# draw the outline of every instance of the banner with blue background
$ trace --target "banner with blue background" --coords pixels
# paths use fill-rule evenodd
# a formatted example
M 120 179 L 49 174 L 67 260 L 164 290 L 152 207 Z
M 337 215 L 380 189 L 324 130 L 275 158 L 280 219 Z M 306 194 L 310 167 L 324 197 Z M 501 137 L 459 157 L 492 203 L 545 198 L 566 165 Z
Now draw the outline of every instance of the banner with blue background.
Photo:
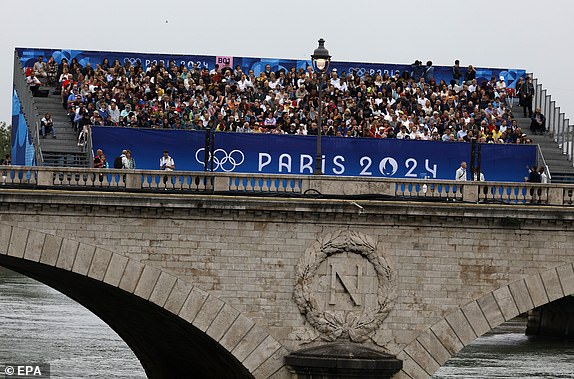
M 23 67 L 32 67 L 39 56 L 49 57 L 53 55 L 58 65 L 64 57 L 69 61 L 75 57 L 83 67 L 89 62 L 94 68 L 106 58 L 112 63 L 117 59 L 123 66 L 127 62 L 134 64 L 139 60 L 145 70 L 152 63 L 162 62 L 167 66 L 170 61 L 174 61 L 176 65 L 182 64 L 190 69 L 196 62 L 200 68 L 214 69 L 216 63 L 221 67 L 228 63 L 232 67 L 239 65 L 245 74 L 250 70 L 254 70 L 255 76 L 265 70 L 265 66 L 269 64 L 274 72 L 283 69 L 288 70 L 293 67 L 306 69 L 311 63 L 311 59 L 305 60 L 224 56 L 188 55 L 138 53 L 59 49 L 16 48 Z M 335 68 L 340 72 L 344 71 L 348 73 L 353 70 L 361 77 L 367 72 L 372 75 L 376 73 L 394 75 L 395 73 L 412 72 L 411 64 L 368 63 L 356 62 L 341 62 L 333 61 L 330 68 Z M 510 68 L 486 68 L 476 67 L 476 78 L 479 84 L 484 80 L 489 80 L 493 77 L 503 76 L 508 86 L 514 89 L 517 79 L 526 75 L 526 71 L 522 69 Z M 450 66 L 434 66 L 434 74 L 436 82 L 444 79 L 448 84 L 452 78 L 452 70 Z M 461 66 L 461 72 L 466 72 L 466 68 Z
M 393 178 L 427 178 L 454 180 L 455 172 L 461 162 L 470 160 L 471 144 L 407 140 L 327 137 L 322 136 L 323 172 L 327 175 L 384 177 Z M 225 172 L 287 174 L 312 174 L 314 170 L 317 141 L 317 137 L 266 134 L 222 133 L 213 133 L 213 148 L 207 146 L 208 158 L 213 150 L 213 172 Z M 206 132 L 201 131 L 121 128 L 109 127 L 93 127 L 93 149 L 102 149 L 111 165 L 115 157 L 120 155 L 123 149 L 131 150 L 138 169 L 159 169 L 159 160 L 165 149 L 175 159 L 176 170 L 191 171 L 203 171 L 205 167 Z M 536 164 L 536 145 L 525 145 L 481 144 L 481 169 L 488 181 L 523 181 L 527 173 L 526 167 Z

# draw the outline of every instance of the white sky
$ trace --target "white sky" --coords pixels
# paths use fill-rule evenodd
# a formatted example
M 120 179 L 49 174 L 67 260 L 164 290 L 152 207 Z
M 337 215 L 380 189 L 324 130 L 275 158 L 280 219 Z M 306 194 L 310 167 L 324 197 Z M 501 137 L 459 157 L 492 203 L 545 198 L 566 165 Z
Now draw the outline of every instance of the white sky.
M 572 67 L 574 53 L 570 40 L 574 33 L 574 1 L 566 0 L 545 1 L 535 0 L 485 0 L 479 1 L 445 0 L 370 1 L 366 0 L 316 2 L 307 0 L 274 1 L 270 0 L 240 1 L 234 0 L 206 1 L 185 1 L 163 0 L 158 2 L 125 0 L 100 0 L 96 2 L 29 0 L 24 3 L 3 1 L 3 35 L 0 41 L 0 53 L 3 57 L 0 72 L 0 121 L 11 123 L 11 95 L 14 47 L 63 48 L 67 49 L 186 54 L 308 59 L 322 36 L 333 60 L 384 63 L 410 64 L 416 59 L 423 61 L 432 60 L 435 65 L 451 65 L 458 58 L 463 66 L 523 68 L 535 74 L 574 125 L 574 78 Z

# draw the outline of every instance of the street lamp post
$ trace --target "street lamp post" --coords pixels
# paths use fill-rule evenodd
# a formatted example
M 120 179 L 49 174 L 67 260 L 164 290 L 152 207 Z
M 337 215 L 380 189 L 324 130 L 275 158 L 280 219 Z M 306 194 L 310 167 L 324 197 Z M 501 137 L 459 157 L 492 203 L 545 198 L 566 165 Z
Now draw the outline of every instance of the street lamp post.
M 322 107 L 323 75 L 327 72 L 330 62 L 331 57 L 328 51 L 324 46 L 325 41 L 322 37 L 318 42 L 319 44 L 318 48 L 313 51 L 315 52 L 311 56 L 314 68 L 318 73 L 319 78 L 318 93 L 318 99 L 319 103 L 318 108 L 318 121 L 317 148 L 315 162 L 315 168 L 314 175 L 319 175 L 323 174 L 322 169 L 322 156 L 321 145 L 322 123 Z

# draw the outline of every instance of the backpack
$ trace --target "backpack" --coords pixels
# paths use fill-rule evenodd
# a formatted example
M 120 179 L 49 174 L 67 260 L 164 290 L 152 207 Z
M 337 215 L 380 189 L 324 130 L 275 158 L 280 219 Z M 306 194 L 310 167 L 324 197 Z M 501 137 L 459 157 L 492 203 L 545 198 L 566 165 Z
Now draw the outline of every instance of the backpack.
M 114 159 L 114 163 L 113 167 L 116 169 L 122 169 L 123 167 L 122 157 L 120 156 L 119 156 Z

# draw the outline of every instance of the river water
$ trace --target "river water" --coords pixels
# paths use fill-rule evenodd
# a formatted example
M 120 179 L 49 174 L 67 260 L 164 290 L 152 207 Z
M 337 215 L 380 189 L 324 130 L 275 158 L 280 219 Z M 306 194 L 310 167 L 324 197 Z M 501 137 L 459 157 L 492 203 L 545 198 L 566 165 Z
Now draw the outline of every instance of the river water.
M 145 374 L 138 360 L 124 342 L 105 324 L 90 312 L 58 292 L 36 281 L 0 267 L 0 364 L 49 362 L 52 378 L 145 378 Z M 574 343 L 527 338 L 524 334 L 525 320 L 515 320 L 480 338 L 460 352 L 435 374 L 434 379 L 473 378 L 574 378 Z

